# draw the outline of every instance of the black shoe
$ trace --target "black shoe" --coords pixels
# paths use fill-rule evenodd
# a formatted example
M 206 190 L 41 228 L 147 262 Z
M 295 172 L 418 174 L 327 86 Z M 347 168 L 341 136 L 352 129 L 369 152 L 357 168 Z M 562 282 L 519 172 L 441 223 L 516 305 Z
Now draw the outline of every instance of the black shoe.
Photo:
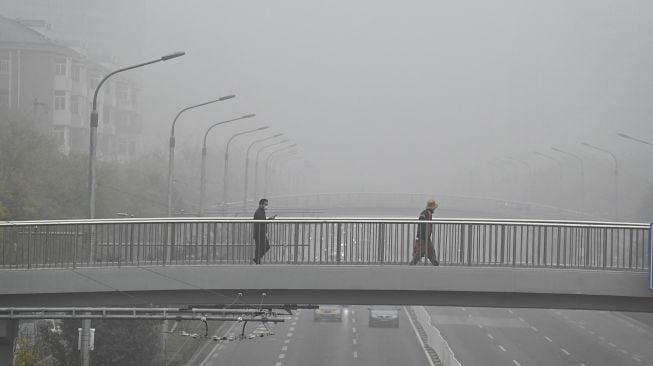
M 436 259 L 433 263 L 433 266 L 439 266 L 439 263 Z
M 254 262 L 256 264 L 260 264 L 259 260 L 255 259 L 257 258 L 252 258 L 252 262 Z

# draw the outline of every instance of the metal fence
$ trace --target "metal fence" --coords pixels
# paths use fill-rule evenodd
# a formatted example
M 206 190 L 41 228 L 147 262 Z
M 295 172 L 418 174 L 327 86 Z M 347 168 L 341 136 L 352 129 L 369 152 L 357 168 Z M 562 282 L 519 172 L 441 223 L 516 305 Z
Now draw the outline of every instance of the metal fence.
M 238 264 L 250 263 L 254 255 L 253 226 L 259 220 L 207 218 L 203 219 L 146 219 L 12 222 L 0 222 L 0 269 L 69 268 L 95 266 Z M 432 229 L 435 249 L 441 265 L 454 266 L 481 266 L 575 268 L 610 270 L 647 271 L 649 262 L 649 224 L 557 221 L 476 220 L 439 219 L 428 222 Z M 425 225 L 424 221 L 394 219 L 390 220 L 344 219 L 285 219 L 266 221 L 270 248 L 261 263 L 278 264 L 347 264 L 406 265 L 411 259 L 418 225 Z

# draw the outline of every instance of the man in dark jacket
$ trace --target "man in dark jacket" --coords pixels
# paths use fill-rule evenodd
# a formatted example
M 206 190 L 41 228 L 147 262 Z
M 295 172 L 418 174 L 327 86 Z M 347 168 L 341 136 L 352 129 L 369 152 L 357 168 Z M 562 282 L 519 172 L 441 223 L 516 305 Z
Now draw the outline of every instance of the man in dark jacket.
M 439 262 L 436 258 L 433 240 L 432 225 L 425 223 L 418 225 L 418 231 L 413 250 L 413 258 L 410 263 L 410 265 L 414 265 L 418 263 L 422 257 L 426 256 L 434 266 L 438 266 Z M 432 220 L 432 216 L 434 211 L 438 206 L 436 202 L 432 199 L 428 200 L 426 209 L 420 213 L 419 220 L 425 220 L 429 221 Z
M 262 257 L 266 254 L 270 247 L 269 242 L 267 235 L 267 223 L 254 223 L 253 228 L 253 236 L 255 243 L 255 255 L 252 261 L 259 265 Z M 259 206 L 254 215 L 253 220 L 268 220 L 265 211 L 268 206 L 268 200 L 264 198 L 259 201 Z M 268 219 L 274 219 L 276 215 L 275 216 Z

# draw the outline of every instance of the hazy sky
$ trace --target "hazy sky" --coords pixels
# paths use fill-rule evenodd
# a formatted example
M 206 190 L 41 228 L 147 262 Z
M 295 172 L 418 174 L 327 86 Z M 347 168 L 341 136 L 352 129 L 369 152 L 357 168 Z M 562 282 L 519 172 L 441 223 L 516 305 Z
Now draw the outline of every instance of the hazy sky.
M 149 0 L 146 18 L 144 58 L 184 49 L 187 56 L 137 72 L 145 81 L 141 92 L 153 145 L 165 150 L 171 120 L 182 107 L 233 92 L 239 96 L 234 100 L 187 113 L 178 126 L 179 141 L 200 144 L 203 130 L 212 122 L 252 112 L 259 117 L 221 129 L 211 140 L 214 147 L 223 146 L 226 135 L 267 124 L 300 145 L 301 155 L 315 167 L 310 172 L 315 190 L 336 191 L 465 192 L 461 180 L 469 180 L 470 175 L 487 176 L 490 159 L 515 155 L 535 166 L 551 164 L 531 153 L 535 150 L 550 151 L 551 145 L 590 156 L 596 155 L 578 143 L 585 140 L 609 148 L 627 158 L 646 151 L 615 135 L 618 131 L 653 140 L 650 120 L 653 110 L 653 2 L 624 0 L 393 1 L 379 0 L 334 1 L 302 0 L 183 1 Z

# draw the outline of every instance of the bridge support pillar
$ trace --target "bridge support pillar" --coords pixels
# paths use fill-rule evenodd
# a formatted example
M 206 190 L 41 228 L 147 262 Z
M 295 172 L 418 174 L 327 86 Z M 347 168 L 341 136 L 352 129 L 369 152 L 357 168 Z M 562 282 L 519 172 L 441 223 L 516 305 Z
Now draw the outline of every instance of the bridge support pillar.
M 14 341 L 18 334 L 18 320 L 12 319 L 4 319 L 0 321 L 0 366 L 10 366 L 13 364 L 14 352 Z

